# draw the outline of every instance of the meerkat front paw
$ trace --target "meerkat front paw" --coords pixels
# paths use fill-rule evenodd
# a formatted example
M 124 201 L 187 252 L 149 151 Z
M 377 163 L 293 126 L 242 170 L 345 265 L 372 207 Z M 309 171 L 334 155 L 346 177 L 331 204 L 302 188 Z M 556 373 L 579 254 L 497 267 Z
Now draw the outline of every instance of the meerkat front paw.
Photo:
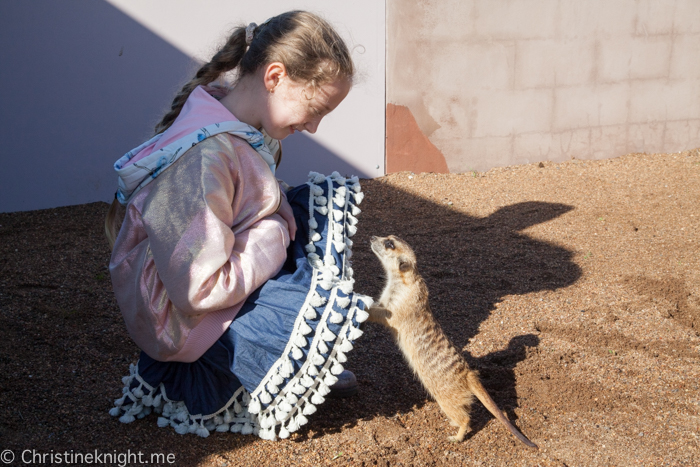
M 390 311 L 378 305 L 372 305 L 368 311 L 369 315 L 368 321 L 371 322 L 377 323 L 382 325 L 387 326 L 387 320 L 391 315 Z

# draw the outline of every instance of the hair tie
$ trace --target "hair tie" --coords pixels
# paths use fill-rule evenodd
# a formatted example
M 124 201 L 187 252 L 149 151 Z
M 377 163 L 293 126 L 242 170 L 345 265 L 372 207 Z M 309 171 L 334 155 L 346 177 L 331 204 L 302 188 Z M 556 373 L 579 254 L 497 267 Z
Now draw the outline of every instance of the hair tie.
M 250 45 L 252 42 L 254 35 L 255 29 L 257 28 L 257 24 L 253 22 L 248 25 L 245 30 L 246 36 L 245 35 L 246 45 Z

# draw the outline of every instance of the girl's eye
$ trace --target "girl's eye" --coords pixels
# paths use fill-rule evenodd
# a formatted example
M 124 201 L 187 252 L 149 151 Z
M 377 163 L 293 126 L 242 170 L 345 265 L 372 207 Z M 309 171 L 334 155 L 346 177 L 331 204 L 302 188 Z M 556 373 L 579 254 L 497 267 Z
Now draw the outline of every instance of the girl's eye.
M 322 112 L 315 107 L 313 106 L 309 106 L 311 111 L 314 116 L 321 116 L 322 114 Z

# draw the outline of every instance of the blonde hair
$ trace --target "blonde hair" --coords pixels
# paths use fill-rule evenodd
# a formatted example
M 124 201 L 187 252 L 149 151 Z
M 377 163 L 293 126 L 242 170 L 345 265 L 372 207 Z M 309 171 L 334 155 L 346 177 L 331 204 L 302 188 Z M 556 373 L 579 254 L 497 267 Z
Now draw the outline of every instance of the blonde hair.
M 194 78 L 184 85 L 180 92 L 175 96 L 170 109 L 155 127 L 156 134 L 168 129 L 180 113 L 188 97 L 197 86 L 210 84 L 227 72 L 236 71 L 238 79 L 256 72 L 262 67 L 273 62 L 280 62 L 285 66 L 288 76 L 294 81 L 314 88 L 339 79 L 351 80 L 356 72 L 347 46 L 330 24 L 315 14 L 303 11 L 290 11 L 274 17 L 254 29 L 252 42 L 246 44 L 246 27 L 242 26 L 235 28 L 224 45 L 212 58 L 197 71 Z M 113 247 L 117 231 L 119 204 L 115 198 L 105 220 L 105 230 L 111 248 Z

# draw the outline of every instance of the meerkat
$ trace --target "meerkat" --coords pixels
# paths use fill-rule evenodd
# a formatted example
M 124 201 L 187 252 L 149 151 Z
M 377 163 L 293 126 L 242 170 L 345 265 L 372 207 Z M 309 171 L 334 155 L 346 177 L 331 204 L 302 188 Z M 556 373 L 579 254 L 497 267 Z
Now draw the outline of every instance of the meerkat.
M 413 371 L 453 424 L 459 428 L 457 434 L 448 438 L 451 442 L 462 442 L 469 428 L 469 411 L 475 395 L 482 403 L 518 440 L 532 448 L 538 447 L 517 430 L 498 408 L 481 383 L 477 372 L 471 369 L 461 355 L 447 337 L 434 317 L 429 307 L 427 286 L 417 270 L 415 253 L 407 243 L 395 236 L 371 237 L 371 248 L 382 264 L 386 274 L 386 283 L 377 304 L 370 308 L 369 321 L 381 324 L 389 329 Z

